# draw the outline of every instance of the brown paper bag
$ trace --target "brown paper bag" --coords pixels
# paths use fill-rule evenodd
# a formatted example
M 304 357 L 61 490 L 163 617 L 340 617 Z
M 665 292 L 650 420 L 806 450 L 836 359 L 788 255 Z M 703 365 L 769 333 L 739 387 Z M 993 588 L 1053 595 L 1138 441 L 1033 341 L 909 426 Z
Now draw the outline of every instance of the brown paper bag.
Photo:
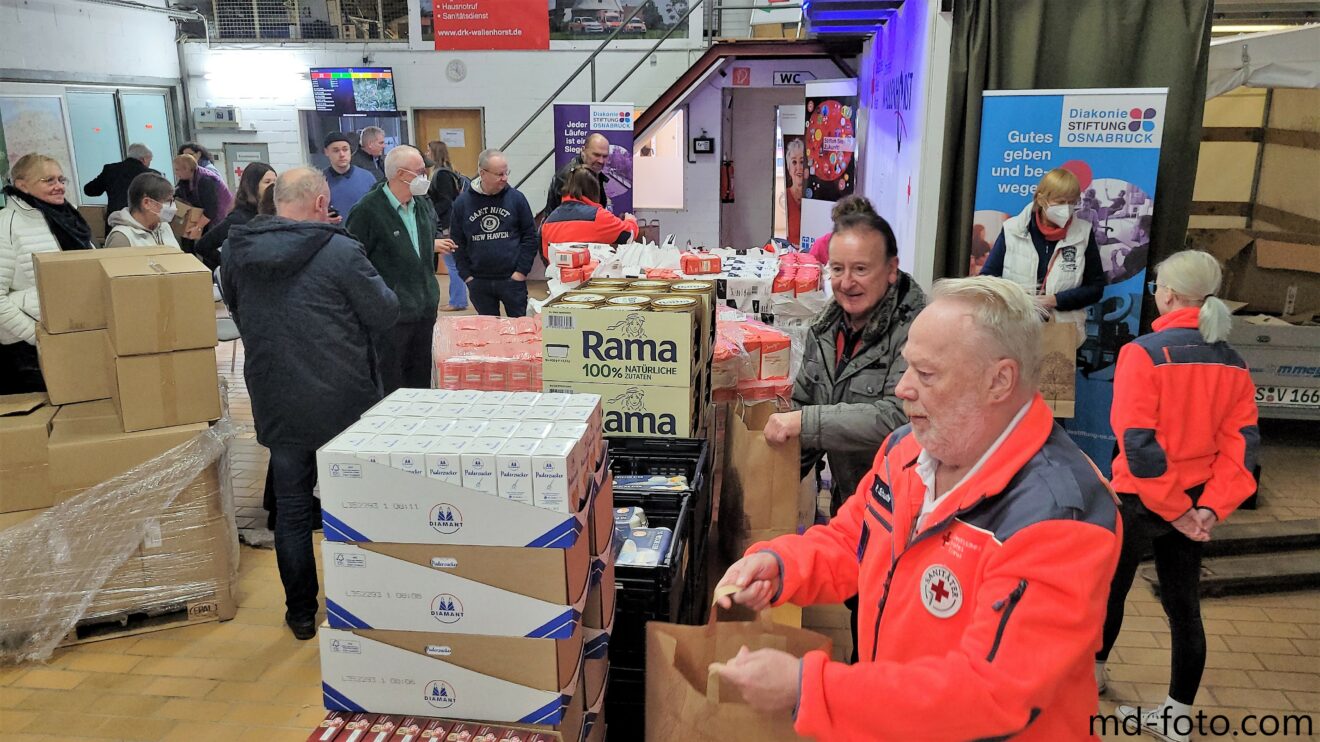
M 1071 322 L 1050 321 L 1043 324 L 1042 345 L 1042 359 L 1040 385 L 1044 400 L 1057 418 L 1073 418 L 1075 411 L 1077 325 Z
M 789 711 L 774 716 L 755 711 L 744 703 L 736 688 L 722 684 L 718 675 L 710 671 L 710 663 L 728 661 L 745 645 L 750 649 L 775 648 L 800 657 L 813 650 L 832 651 L 829 637 L 808 630 L 775 624 L 765 611 L 754 621 L 717 622 L 715 610 L 712 606 L 710 621 L 706 626 L 687 626 L 653 622 L 647 623 L 646 742 L 671 742 L 678 739 L 687 742 L 767 742 L 797 740 Z
M 778 411 L 775 401 L 750 404 L 736 402 L 728 405 L 723 483 L 719 503 L 719 535 L 722 554 L 730 561 L 735 560 L 752 543 L 797 531 L 799 517 L 800 445 L 797 438 L 775 447 L 766 442 L 763 431 L 769 416 Z

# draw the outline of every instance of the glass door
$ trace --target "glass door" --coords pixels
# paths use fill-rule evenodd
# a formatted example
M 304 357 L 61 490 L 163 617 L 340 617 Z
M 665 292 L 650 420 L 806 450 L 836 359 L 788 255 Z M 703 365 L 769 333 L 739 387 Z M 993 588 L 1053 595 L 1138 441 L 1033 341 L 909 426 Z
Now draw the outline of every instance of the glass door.
M 106 195 L 84 196 L 81 189 L 99 174 L 105 165 L 119 162 L 122 158 L 119 122 L 115 104 L 115 95 L 110 92 L 70 92 L 65 95 L 68 106 L 78 181 L 75 196 L 84 204 L 106 205 Z
M 175 154 L 170 134 L 171 128 L 166 94 L 162 92 L 125 92 L 120 93 L 124 138 L 126 144 L 143 143 L 153 152 L 153 168 L 159 171 L 173 183 L 173 170 L 169 163 Z

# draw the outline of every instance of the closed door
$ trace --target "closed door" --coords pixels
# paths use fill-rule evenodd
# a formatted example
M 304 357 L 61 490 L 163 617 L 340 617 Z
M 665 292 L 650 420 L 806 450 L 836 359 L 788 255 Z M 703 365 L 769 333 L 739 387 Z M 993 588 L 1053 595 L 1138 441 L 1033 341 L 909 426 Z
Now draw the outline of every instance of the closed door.
M 169 163 L 174 155 L 170 134 L 170 123 L 166 95 L 158 92 L 123 92 L 121 96 L 124 138 L 127 144 L 143 143 L 153 152 L 153 167 L 173 183 L 173 170 Z
M 447 143 L 452 163 L 457 171 L 469 177 L 476 178 L 478 156 L 484 147 L 483 109 L 415 109 L 413 113 L 415 121 L 416 146 L 425 153 L 429 141 L 439 140 Z
M 70 92 L 65 95 L 68 106 L 76 166 L 79 182 L 76 189 L 78 198 L 85 204 L 105 205 L 108 201 L 105 195 L 91 197 L 82 195 L 82 187 L 96 177 L 105 165 L 119 162 L 122 158 L 119 125 L 113 92 Z

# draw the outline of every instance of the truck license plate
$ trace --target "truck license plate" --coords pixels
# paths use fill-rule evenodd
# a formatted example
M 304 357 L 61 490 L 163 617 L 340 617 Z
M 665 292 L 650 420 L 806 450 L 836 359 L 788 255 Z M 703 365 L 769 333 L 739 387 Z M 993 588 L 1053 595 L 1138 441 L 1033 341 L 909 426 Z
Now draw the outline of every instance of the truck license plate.
M 1262 386 L 1257 388 L 1255 398 L 1258 405 L 1265 405 L 1279 407 L 1320 408 L 1320 388 L 1302 388 L 1290 387 Z

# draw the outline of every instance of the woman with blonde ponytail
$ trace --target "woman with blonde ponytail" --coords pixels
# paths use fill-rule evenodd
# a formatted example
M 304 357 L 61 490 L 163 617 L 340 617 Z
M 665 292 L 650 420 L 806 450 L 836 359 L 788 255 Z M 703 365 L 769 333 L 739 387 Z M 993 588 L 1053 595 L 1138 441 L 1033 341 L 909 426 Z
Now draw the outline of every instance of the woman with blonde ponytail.
M 1172 642 L 1172 669 L 1168 695 L 1163 704 L 1141 714 L 1140 708 L 1118 706 L 1119 715 L 1140 717 L 1141 729 L 1161 739 L 1186 742 L 1192 709 L 1205 664 L 1206 642 L 1198 602 L 1202 543 L 1211 539 L 1211 531 L 1255 491 L 1254 471 L 1259 439 L 1254 387 L 1245 361 L 1227 342 L 1231 321 L 1227 306 L 1215 296 L 1223 277 L 1219 263 L 1208 253 L 1190 250 L 1177 253 L 1160 263 L 1150 287 L 1160 314 L 1151 332 L 1121 349 L 1115 372 L 1111 422 L 1119 446 L 1111 481 L 1120 498 L 1124 532 L 1122 549 L 1110 592 L 1102 646 L 1096 657 L 1096 677 L 1101 694 L 1105 691 L 1104 664 L 1121 628 L 1125 600 L 1142 555 L 1153 550 L 1161 587 L 1161 601 L 1169 619 Z

